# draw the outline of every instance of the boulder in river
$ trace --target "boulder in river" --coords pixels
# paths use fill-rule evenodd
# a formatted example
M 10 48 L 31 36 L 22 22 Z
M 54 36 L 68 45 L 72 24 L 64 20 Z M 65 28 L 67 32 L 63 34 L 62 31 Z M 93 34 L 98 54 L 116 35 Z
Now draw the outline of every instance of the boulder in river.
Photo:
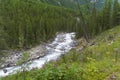
M 5 73 L 7 73 L 7 69 L 4 68 L 3 71 Z

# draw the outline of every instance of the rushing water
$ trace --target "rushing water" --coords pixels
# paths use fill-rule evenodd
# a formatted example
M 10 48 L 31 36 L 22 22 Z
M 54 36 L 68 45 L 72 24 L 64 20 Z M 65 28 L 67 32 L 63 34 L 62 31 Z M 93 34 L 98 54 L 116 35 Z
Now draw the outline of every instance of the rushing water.
M 63 33 L 65 34 L 62 33 L 60 34 L 58 34 L 55 39 L 52 43 L 46 46 L 46 49 L 48 49 L 48 54 L 45 56 L 41 58 L 31 61 L 31 64 L 27 66 L 30 67 L 27 69 L 31 70 L 33 68 L 41 68 L 45 63 L 50 61 L 51 60 L 56 60 L 59 56 L 60 58 L 60 55 L 64 54 L 70 50 L 70 49 L 74 47 L 75 39 L 74 41 L 75 35 L 75 33 Z M 14 67 L 10 67 L 6 68 L 7 72 L 7 74 L 6 72 L 5 74 L 3 70 L 0 70 L 0 77 L 2 77 L 12 74 L 17 73 L 17 71 L 21 71 L 21 67 L 23 66 L 12 66 Z M 23 65 L 25 65 L 24 63 Z

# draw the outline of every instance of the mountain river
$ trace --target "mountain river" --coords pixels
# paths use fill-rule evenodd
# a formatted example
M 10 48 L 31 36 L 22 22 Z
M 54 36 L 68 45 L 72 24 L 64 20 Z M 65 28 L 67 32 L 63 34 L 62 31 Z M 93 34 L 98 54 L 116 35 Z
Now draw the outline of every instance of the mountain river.
M 53 60 L 57 60 L 61 55 L 66 53 L 74 47 L 75 47 L 76 42 L 75 39 L 75 33 L 62 33 L 58 34 L 55 38 L 54 41 L 47 45 L 46 48 L 48 50 L 48 54 L 45 55 L 45 56 L 38 59 L 36 59 L 32 61 L 29 62 L 31 62 L 28 66 L 28 70 L 30 70 L 34 68 L 41 68 L 45 63 L 50 61 Z M 0 77 L 4 77 L 9 75 L 17 73 L 17 71 L 22 71 L 22 69 L 21 69 L 24 64 L 25 66 L 28 62 L 29 63 L 28 61 L 27 63 L 20 65 L 22 66 L 16 66 L 4 68 L 8 71 L 5 73 L 2 68 L 0 71 Z

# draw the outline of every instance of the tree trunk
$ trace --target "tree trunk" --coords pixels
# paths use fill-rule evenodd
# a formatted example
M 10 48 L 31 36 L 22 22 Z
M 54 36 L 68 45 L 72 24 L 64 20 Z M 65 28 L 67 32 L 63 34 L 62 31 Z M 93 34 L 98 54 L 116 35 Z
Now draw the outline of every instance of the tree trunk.
M 82 23 L 82 28 L 84 33 L 83 37 L 84 36 L 87 42 L 89 42 L 90 37 L 88 27 L 84 17 L 82 12 L 81 9 L 80 5 L 78 0 L 76 0 L 77 2 L 78 7 L 80 12 L 80 16 Z

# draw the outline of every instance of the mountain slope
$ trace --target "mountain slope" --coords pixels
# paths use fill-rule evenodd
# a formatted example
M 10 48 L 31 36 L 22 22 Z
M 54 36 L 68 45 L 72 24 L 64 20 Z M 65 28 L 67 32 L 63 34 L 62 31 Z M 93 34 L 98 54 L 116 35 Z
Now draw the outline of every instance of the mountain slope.
M 57 6 L 60 6 L 72 9 L 76 9 L 77 11 L 78 8 L 77 3 L 78 1 L 80 5 L 84 5 L 90 3 L 91 3 L 92 6 L 92 3 L 95 1 L 93 0 L 40 0 L 41 2 L 46 3 Z M 104 0 L 97 0 L 96 2 L 96 6 L 97 8 L 101 8 L 104 4 Z
M 120 78 L 120 53 L 119 55 L 120 47 L 120 26 L 118 26 L 114 28 L 104 32 L 96 37 L 97 38 L 92 39 L 90 44 L 86 45 L 86 47 L 82 49 L 81 50 L 82 46 L 86 44 L 85 40 L 82 37 L 80 40 L 79 44 L 77 48 L 72 50 L 68 53 L 67 54 L 62 56 L 62 59 L 58 59 L 60 60 L 56 62 L 54 62 L 49 63 L 41 69 L 40 70 L 36 69 L 32 70 L 33 71 L 26 72 L 27 79 L 30 80 L 41 80 L 39 79 L 46 80 L 83 80 L 111 80 L 114 78 L 115 80 L 119 80 Z M 9 76 L 5 78 L 2 79 L 4 80 L 19 80 L 23 79 L 23 74 L 21 73 L 11 76 Z M 18 75 L 19 77 L 19 78 L 17 77 Z
M 41 2 L 46 3 L 57 6 L 68 8 L 77 10 L 78 9 L 77 2 L 79 2 L 79 4 L 83 6 L 83 5 L 87 5 L 92 6 L 93 4 L 92 3 L 96 2 L 96 5 L 97 9 L 100 9 L 104 6 L 105 0 L 40 0 Z M 120 3 L 120 0 L 118 0 L 119 1 Z
M 56 32 L 65 31 L 74 31 L 75 29 L 76 28 L 72 26 L 75 25 L 76 25 L 76 18 L 78 14 L 77 12 L 67 9 L 56 6 L 46 4 L 42 3 L 35 3 L 27 1 L 15 0 L 2 0 L 2 2 L 0 4 L 1 11 L 0 16 L 2 18 L 0 22 L 0 26 L 4 27 L 0 30 L 0 34 L 1 40 L 0 38 L 1 43 L 0 44 L 0 48 L 6 46 L 10 48 L 11 49 L 20 49 L 20 48 L 24 49 L 29 48 L 36 45 L 37 44 L 41 43 L 43 41 L 47 41 L 52 38 L 53 38 Z M 4 35 L 5 35 L 5 37 L 1 37 Z M 1 52 L 1 48 L 0 50 Z
M 76 9 L 77 7 L 75 0 L 40 0 L 41 2 L 46 3 L 57 6 L 66 7 L 67 8 Z

